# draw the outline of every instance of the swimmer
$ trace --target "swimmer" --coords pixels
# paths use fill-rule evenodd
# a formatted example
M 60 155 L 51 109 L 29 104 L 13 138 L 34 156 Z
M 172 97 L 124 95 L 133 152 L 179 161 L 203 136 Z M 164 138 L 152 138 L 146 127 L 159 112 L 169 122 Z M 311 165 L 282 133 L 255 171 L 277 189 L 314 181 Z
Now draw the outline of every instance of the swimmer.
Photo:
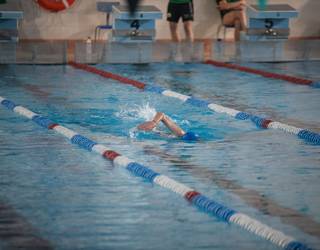
M 198 135 L 192 132 L 186 132 L 182 129 L 167 116 L 163 113 L 161 112 L 157 112 L 153 119 L 144 123 L 140 124 L 138 127 L 139 130 L 150 131 L 156 127 L 160 122 L 160 121 L 164 124 L 178 137 L 184 140 L 190 141 L 194 141 L 199 139 Z

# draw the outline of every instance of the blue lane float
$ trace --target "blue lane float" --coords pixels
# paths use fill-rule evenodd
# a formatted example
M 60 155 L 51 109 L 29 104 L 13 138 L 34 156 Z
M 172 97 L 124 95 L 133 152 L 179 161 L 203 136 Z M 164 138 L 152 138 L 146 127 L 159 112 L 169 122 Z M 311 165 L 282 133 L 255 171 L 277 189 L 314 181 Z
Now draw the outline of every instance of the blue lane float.
M 49 119 L 48 118 L 36 115 L 36 116 L 33 117 L 32 120 L 33 121 L 39 125 L 45 128 L 49 128 L 55 124 L 54 122 Z
M 239 120 L 245 120 L 249 119 L 251 115 L 245 112 L 240 112 L 236 114 L 235 118 Z
M 155 93 L 162 94 L 163 91 L 165 91 L 165 89 L 161 87 L 152 85 L 150 85 L 149 84 L 145 86 L 144 90 Z
M 150 169 L 142 165 L 135 162 L 131 162 L 133 163 L 129 163 L 126 168 L 135 175 L 143 178 L 147 180 L 152 183 L 153 182 L 155 177 L 159 175 L 159 173 L 157 173 Z
M 304 139 L 311 142 L 315 144 L 320 144 L 320 135 L 311 131 L 307 130 L 301 130 L 298 134 L 298 136 L 302 139 Z
M 179 195 L 187 200 L 197 208 L 226 222 L 235 224 L 248 231 L 267 240 L 284 249 L 291 250 L 311 250 L 308 246 L 303 243 L 298 241 L 292 237 L 286 235 L 282 232 L 272 228 L 246 215 L 229 208 L 228 207 L 208 198 L 195 190 L 164 175 L 160 174 L 145 166 L 127 158 L 118 153 L 79 134 L 40 115 L 33 112 L 22 106 L 17 106 L 12 102 L 0 96 L 0 103 L 7 108 L 33 121 L 40 126 L 48 129 L 53 130 L 69 139 L 71 143 L 76 144 L 80 147 L 85 149 L 90 152 L 94 152 L 99 154 L 106 159 L 111 160 L 116 167 L 121 167 L 126 169 L 135 175 L 141 177 L 150 182 L 156 184 L 173 192 Z M 300 134 L 305 137 L 309 135 L 308 131 L 305 131 Z
M 81 135 L 77 134 L 78 135 L 74 135 L 71 139 L 71 142 L 74 144 L 76 144 L 81 147 L 89 151 L 92 151 L 92 149 L 97 143 Z
M 209 214 L 211 214 L 224 221 L 229 222 L 232 215 L 233 215 L 237 212 L 236 211 L 231 209 L 212 200 L 211 200 L 205 196 L 200 194 L 198 194 L 191 199 L 191 203 L 203 211 Z
M 186 102 L 186 103 L 190 104 L 194 106 L 200 107 L 204 107 L 207 108 L 210 103 L 207 101 L 192 97 L 190 98 L 188 98 Z
M 10 110 L 13 110 L 17 105 L 13 102 L 9 100 L 5 100 L 1 101 L 1 104 Z
M 320 82 L 313 82 L 312 85 L 314 88 L 320 88 Z

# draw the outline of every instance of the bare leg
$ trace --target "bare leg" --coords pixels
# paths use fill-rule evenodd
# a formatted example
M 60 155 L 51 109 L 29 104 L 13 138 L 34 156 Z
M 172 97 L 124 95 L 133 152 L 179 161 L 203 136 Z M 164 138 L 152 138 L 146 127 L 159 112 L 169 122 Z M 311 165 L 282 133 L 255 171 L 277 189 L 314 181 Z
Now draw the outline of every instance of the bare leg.
M 192 21 L 185 21 L 184 24 L 184 28 L 187 40 L 192 43 L 193 43 L 194 39 L 193 27 L 192 26 Z
M 230 12 L 225 15 L 223 21 L 224 24 L 227 25 L 233 25 L 235 24 L 235 20 L 238 19 L 240 21 L 241 27 L 241 31 L 246 30 L 247 25 L 246 24 L 246 16 L 244 11 L 242 10 L 236 10 L 231 12 Z
M 246 16 L 245 11 L 241 11 L 241 15 L 240 13 L 241 17 L 240 19 L 241 23 L 241 29 L 242 31 L 246 31 L 247 27 L 247 20 Z
M 235 31 L 235 36 L 234 34 L 235 38 L 235 41 L 240 41 L 240 36 L 241 26 L 241 22 L 237 17 L 234 21 Z
M 181 41 L 180 40 L 179 34 L 178 31 L 178 23 L 172 22 L 168 23 L 170 24 L 170 29 L 172 41 L 177 42 Z
M 226 25 L 233 25 L 235 28 L 235 40 L 238 41 L 240 40 L 240 31 L 242 31 L 246 30 L 246 19 L 244 11 L 233 11 L 226 14 L 223 19 L 223 24 Z

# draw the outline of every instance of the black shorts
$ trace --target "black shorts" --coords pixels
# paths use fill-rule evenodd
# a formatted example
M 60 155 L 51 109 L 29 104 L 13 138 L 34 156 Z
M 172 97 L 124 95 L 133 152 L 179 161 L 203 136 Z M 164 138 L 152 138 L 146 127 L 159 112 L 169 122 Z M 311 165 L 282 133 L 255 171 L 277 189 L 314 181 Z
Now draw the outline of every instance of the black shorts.
M 169 3 L 168 6 L 167 17 L 167 21 L 172 22 L 178 23 L 180 18 L 182 18 L 183 22 L 188 21 L 193 21 L 194 19 L 194 13 L 193 4 L 191 1 L 190 3 L 182 4 Z

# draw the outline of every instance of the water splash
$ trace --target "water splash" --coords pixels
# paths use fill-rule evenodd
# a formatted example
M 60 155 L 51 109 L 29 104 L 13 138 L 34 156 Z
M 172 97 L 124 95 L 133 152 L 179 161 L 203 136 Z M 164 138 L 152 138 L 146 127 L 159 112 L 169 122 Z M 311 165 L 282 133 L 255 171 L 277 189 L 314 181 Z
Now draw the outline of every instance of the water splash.
M 148 103 L 140 105 L 128 106 L 120 107 L 120 111 L 115 114 L 118 117 L 122 119 L 132 120 L 136 120 L 145 121 L 152 120 L 156 113 L 157 112 L 155 108 L 150 106 L 151 105 L 147 102 Z

